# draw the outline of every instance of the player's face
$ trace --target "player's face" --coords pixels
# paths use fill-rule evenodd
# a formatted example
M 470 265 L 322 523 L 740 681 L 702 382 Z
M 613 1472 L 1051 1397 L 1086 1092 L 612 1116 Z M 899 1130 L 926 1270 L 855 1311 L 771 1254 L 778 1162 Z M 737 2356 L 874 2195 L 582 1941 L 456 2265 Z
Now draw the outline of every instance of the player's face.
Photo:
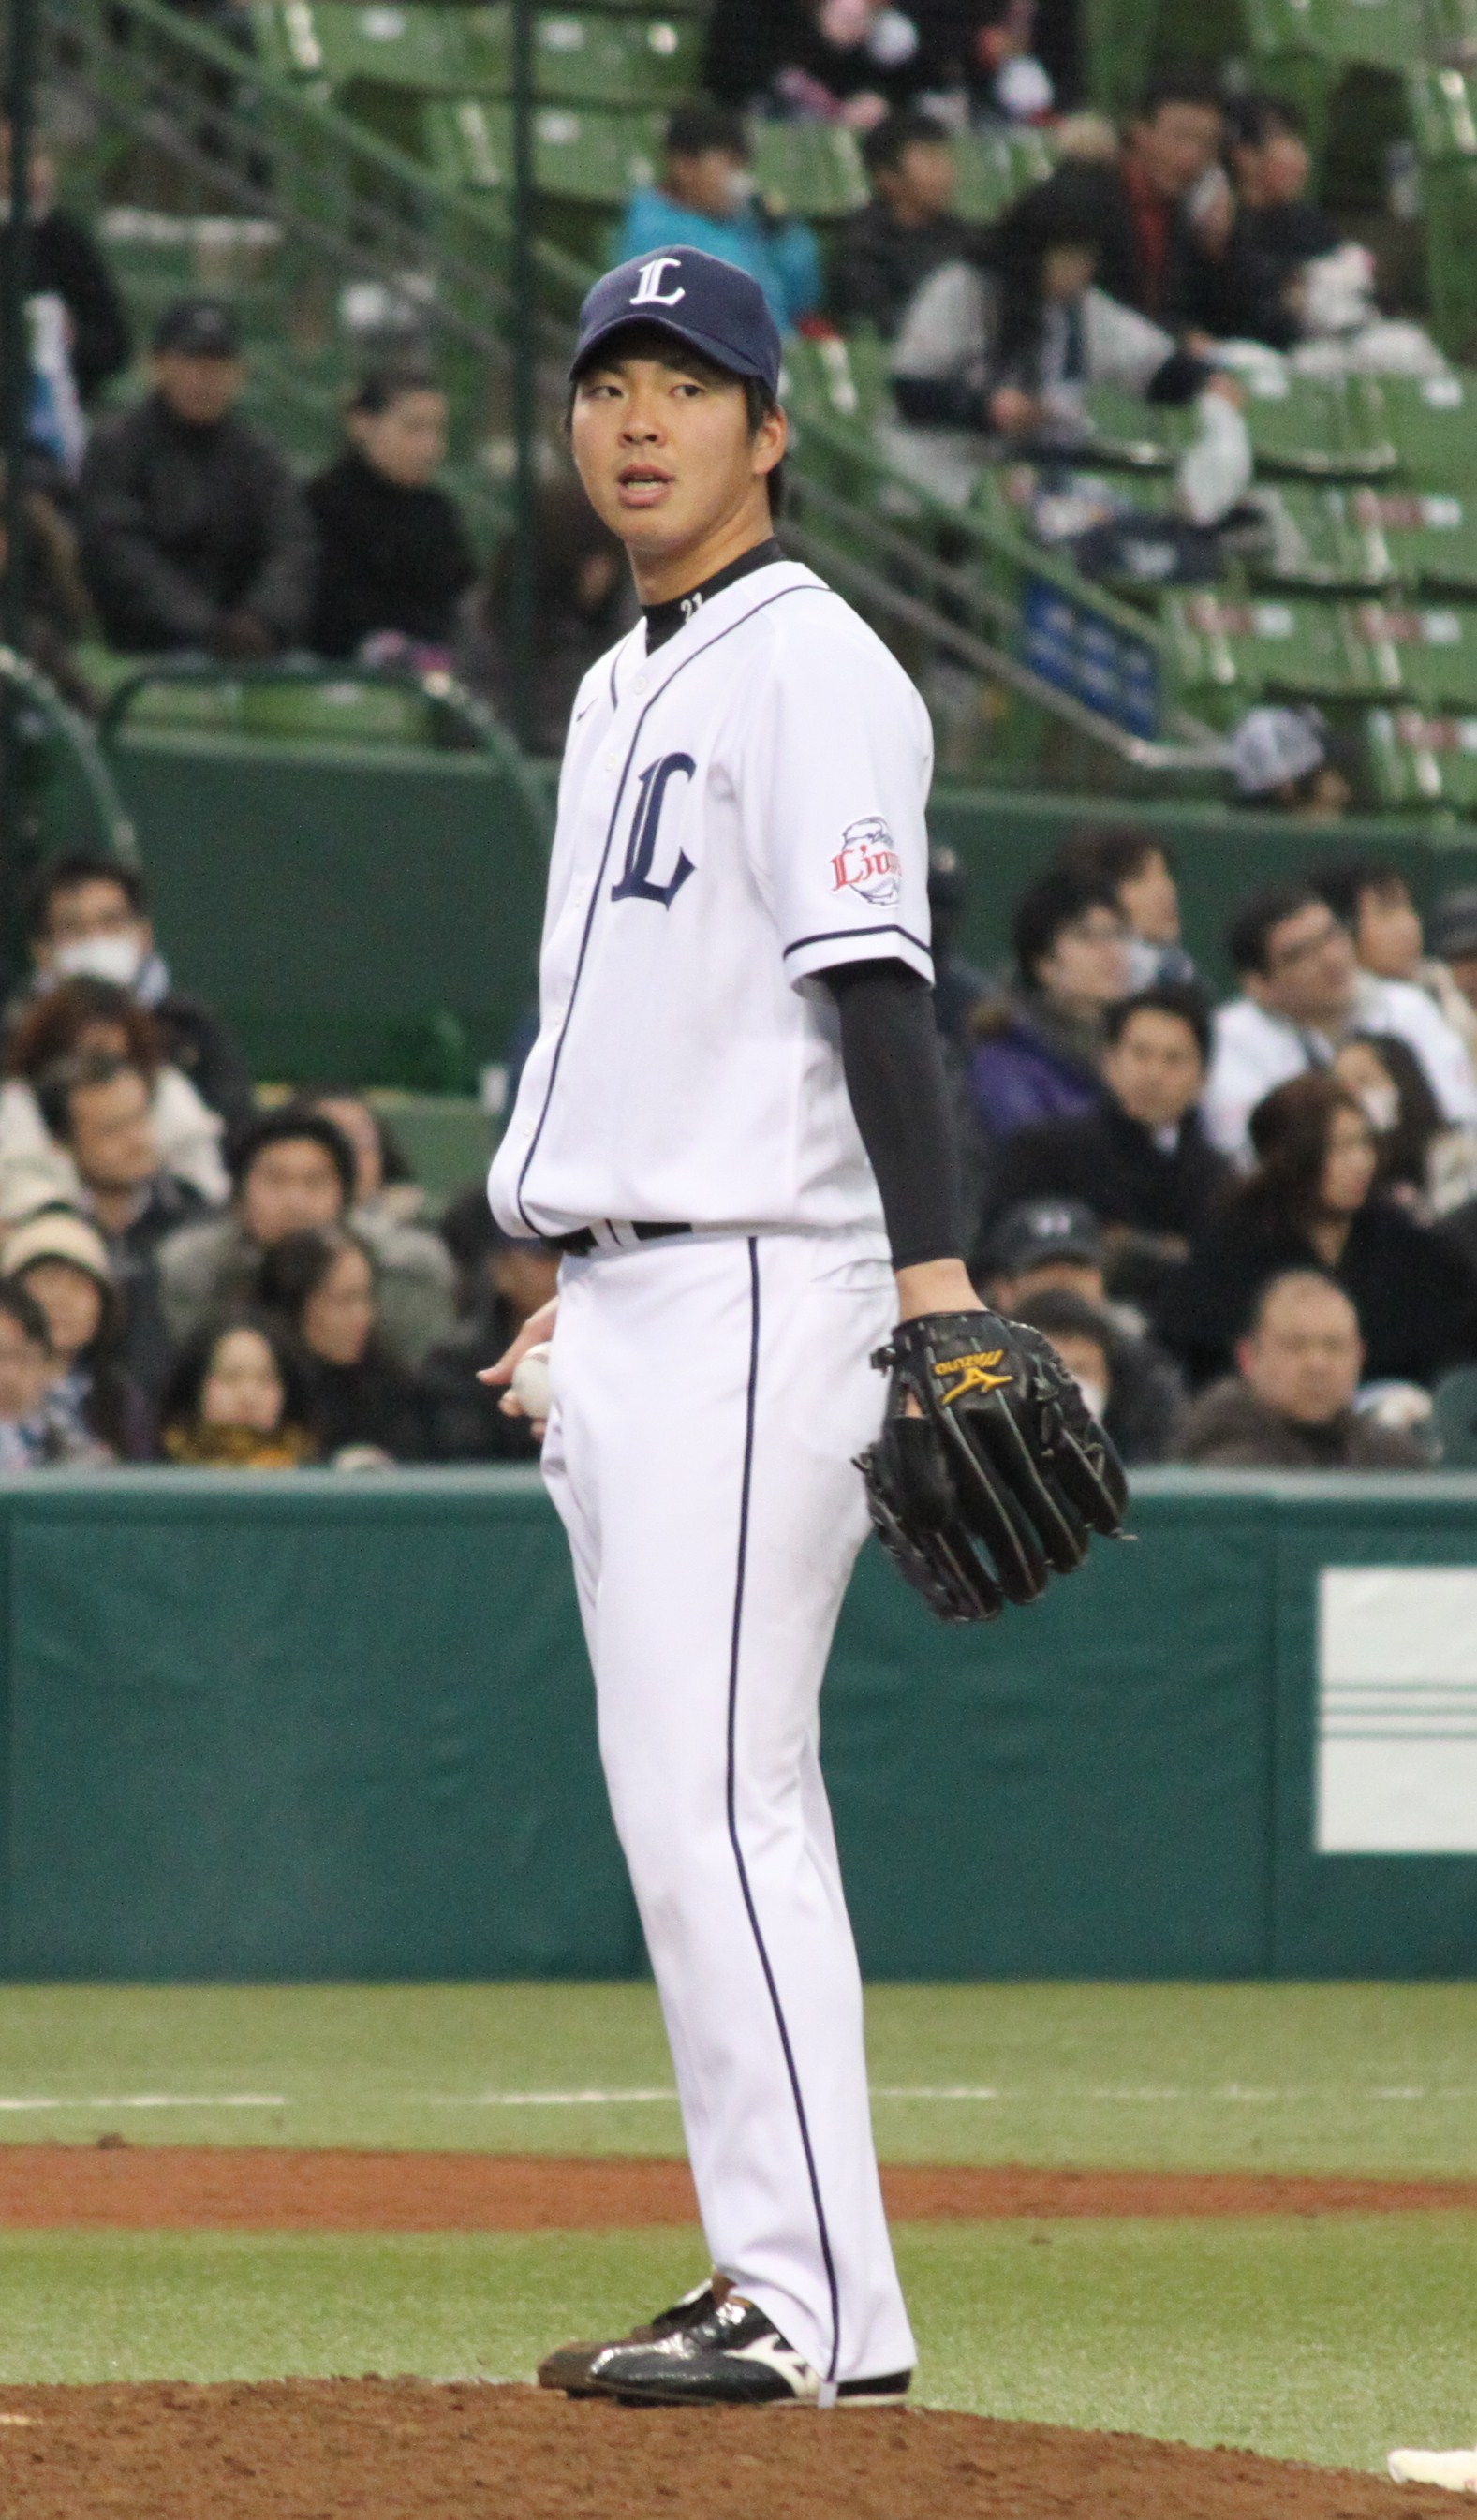
M 757 521 L 766 515 L 765 477 L 784 453 L 785 424 L 777 412 L 751 431 L 743 389 L 738 382 L 701 376 L 655 358 L 630 357 L 589 370 L 576 386 L 571 418 L 571 450 L 585 489 L 602 520 L 618 535 L 638 564 L 695 555 L 751 512 Z

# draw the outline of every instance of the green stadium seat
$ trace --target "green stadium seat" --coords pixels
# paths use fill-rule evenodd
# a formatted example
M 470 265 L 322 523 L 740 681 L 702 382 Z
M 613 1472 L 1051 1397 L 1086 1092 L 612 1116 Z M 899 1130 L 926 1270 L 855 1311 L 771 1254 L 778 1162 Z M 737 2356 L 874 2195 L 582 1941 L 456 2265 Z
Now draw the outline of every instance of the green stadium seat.
M 376 0 L 372 6 L 349 6 L 346 0 L 252 0 L 251 22 L 262 60 L 279 71 L 339 91 L 362 83 L 426 93 L 451 93 L 470 84 L 461 10 Z
M 1176 678 L 1186 693 L 1224 695 L 1243 707 L 1262 695 L 1324 701 L 1373 700 L 1401 690 L 1400 665 L 1392 646 L 1370 634 L 1378 625 L 1365 616 L 1378 608 L 1289 598 L 1233 601 L 1207 591 L 1165 598 L 1159 618 L 1169 638 Z
M 1372 650 L 1392 658 L 1399 681 L 1387 684 L 1418 706 L 1439 711 L 1477 711 L 1477 607 L 1453 604 L 1410 607 L 1371 604 L 1359 608 L 1361 632 Z
M 465 1096 L 409 1093 L 401 1089 L 371 1089 L 366 1099 L 393 1135 L 408 1162 L 413 1176 L 425 1192 L 429 1212 L 438 1215 L 459 1192 L 485 1176 L 494 1145 L 494 1121 L 475 1099 Z
M 1421 58 L 1426 48 L 1425 11 L 1421 0 L 1312 0 L 1308 11 L 1312 47 L 1326 60 L 1349 66 L 1365 66 L 1398 71 Z
M 1470 812 L 1477 807 L 1477 718 L 1433 718 L 1412 707 L 1370 710 L 1365 721 L 1365 756 L 1380 805 L 1397 813 L 1432 807 Z
M 1411 130 L 1421 164 L 1431 168 L 1452 160 L 1477 158 L 1477 119 L 1474 115 L 1471 82 L 1465 70 L 1427 63 L 1415 66 L 1406 74 L 1406 93 Z
M 848 128 L 833 124 L 764 121 L 755 126 L 754 173 L 759 190 L 783 213 L 817 221 L 835 220 L 863 206 L 870 197 L 856 138 Z
M 1477 1368 L 1465 1365 L 1449 1372 L 1436 1384 L 1433 1394 L 1433 1422 L 1442 1446 L 1442 1466 L 1465 1470 L 1477 1466 Z
M 1334 479 L 1376 478 L 1395 471 L 1398 459 L 1383 400 L 1382 382 L 1364 376 L 1325 379 L 1295 376 L 1283 367 L 1257 367 L 1246 380 L 1245 416 L 1259 470 Z
M 160 679 L 142 688 L 127 706 L 128 729 L 182 734 L 246 736 L 269 742 L 426 744 L 434 734 L 434 707 L 419 690 L 359 681 L 348 671 L 340 678 L 314 680 L 233 678 L 229 673 L 185 680 Z
M 836 336 L 819 338 L 797 334 L 786 338 L 781 396 L 801 416 L 808 409 L 867 430 L 888 410 L 888 346 L 872 334 L 858 334 L 845 340 Z
M 1186 422 L 1170 407 L 1147 404 L 1115 386 L 1093 386 L 1086 395 L 1086 406 L 1092 426 L 1091 460 L 1095 465 L 1144 472 L 1167 472 L 1175 465 L 1186 441 Z
M 1477 374 L 1456 372 L 1430 378 L 1381 380 L 1381 393 L 1403 479 L 1419 486 L 1462 488 L 1477 476 Z
M 1252 50 L 1258 54 L 1277 56 L 1317 49 L 1314 26 L 1315 13 L 1314 0 L 1243 0 L 1244 21 Z
M 553 199 L 616 211 L 636 187 L 653 182 L 659 162 L 665 117 L 659 113 L 605 113 L 569 107 L 541 106 L 534 116 L 534 172 L 537 191 Z M 423 143 L 432 169 L 446 181 L 476 191 L 502 191 L 512 187 L 514 168 L 511 108 L 489 100 L 466 97 L 428 103 L 422 116 Z
M 1391 585 L 1401 573 L 1385 538 L 1375 493 L 1288 481 L 1260 484 L 1253 495 L 1270 528 L 1270 548 L 1252 562 L 1253 573 L 1260 579 L 1285 586 L 1340 592 L 1371 591 Z
M 1017 132 L 962 132 L 955 136 L 954 153 L 958 173 L 954 207 L 961 216 L 984 222 L 994 219 L 1021 193 L 1052 172 L 1053 155 L 1042 134 L 1033 130 Z
M 1477 596 L 1477 499 L 1449 491 L 1414 492 L 1365 489 L 1350 494 L 1350 504 L 1366 529 L 1387 551 L 1396 580 L 1423 594 Z
M 653 109 L 691 97 L 698 83 L 700 42 L 692 22 L 662 16 L 602 16 L 543 13 L 534 20 L 534 82 L 540 99 L 608 108 L 626 106 Z M 494 96 L 511 94 L 513 79 L 513 24 L 511 8 L 498 6 L 456 11 L 464 31 L 470 90 Z

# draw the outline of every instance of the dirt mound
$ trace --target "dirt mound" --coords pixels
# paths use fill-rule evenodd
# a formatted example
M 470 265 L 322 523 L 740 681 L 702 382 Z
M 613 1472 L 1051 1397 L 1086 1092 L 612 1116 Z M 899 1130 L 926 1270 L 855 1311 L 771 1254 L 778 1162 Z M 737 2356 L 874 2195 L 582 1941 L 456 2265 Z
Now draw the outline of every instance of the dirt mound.
M 601 2228 L 695 2224 L 697 2216 L 690 2175 L 683 2160 L 233 2147 L 129 2147 L 112 2136 L 100 2146 L 0 2146 L 0 2228 L 82 2226 L 120 2228 L 380 2230 Z M 1477 2182 L 955 2166 L 896 2165 L 882 2171 L 889 2213 L 898 2220 L 1344 2213 L 1445 2209 L 1477 2211 Z
M 29 2520 L 305 2520 L 354 2513 L 368 2520 L 1452 2520 L 1451 2498 L 1359 2474 L 1279 2463 L 1245 2454 L 940 2412 L 639 2410 L 562 2401 L 527 2388 L 372 2379 L 202 2387 L 171 2385 L 0 2389 L 0 2511 Z

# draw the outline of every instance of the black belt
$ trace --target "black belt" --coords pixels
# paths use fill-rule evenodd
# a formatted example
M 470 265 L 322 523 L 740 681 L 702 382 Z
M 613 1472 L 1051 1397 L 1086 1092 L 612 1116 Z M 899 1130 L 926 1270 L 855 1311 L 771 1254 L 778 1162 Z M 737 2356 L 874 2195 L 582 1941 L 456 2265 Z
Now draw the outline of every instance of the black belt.
M 639 1241 L 648 1242 L 669 1238 L 689 1235 L 694 1230 L 690 1223 L 680 1223 L 623 1220 L 623 1229 L 633 1234 Z M 621 1246 L 601 1244 L 593 1227 L 585 1227 L 566 1235 L 552 1238 L 555 1247 L 569 1256 L 583 1256 L 599 1248 Z

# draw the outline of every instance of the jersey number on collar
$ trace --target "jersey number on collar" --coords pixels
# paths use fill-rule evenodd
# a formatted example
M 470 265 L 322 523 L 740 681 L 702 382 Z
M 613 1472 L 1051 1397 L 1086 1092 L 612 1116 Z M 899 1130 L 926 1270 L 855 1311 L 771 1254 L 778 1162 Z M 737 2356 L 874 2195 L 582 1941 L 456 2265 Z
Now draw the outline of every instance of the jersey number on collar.
M 612 887 L 612 900 L 649 900 L 669 909 L 682 885 L 694 870 L 692 862 L 680 849 L 669 878 L 663 883 L 651 880 L 661 815 L 668 782 L 679 773 L 690 780 L 695 773 L 695 760 L 684 751 L 660 757 L 642 772 L 622 874 Z

